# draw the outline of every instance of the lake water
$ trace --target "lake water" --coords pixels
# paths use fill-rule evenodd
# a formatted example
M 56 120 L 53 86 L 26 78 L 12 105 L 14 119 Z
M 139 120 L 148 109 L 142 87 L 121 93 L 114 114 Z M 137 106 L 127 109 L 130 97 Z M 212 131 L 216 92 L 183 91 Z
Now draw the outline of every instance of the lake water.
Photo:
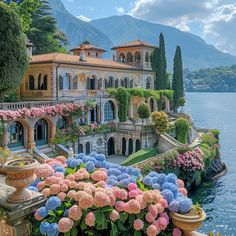
M 202 232 L 207 232 L 214 230 L 219 232 L 225 236 L 236 236 L 236 93 L 187 93 L 187 103 L 185 109 L 186 113 L 191 113 L 193 119 L 197 127 L 208 128 L 217 128 L 221 130 L 220 138 L 221 150 L 221 155 L 222 159 L 226 164 L 228 168 L 228 173 L 224 176 L 214 181 L 204 184 L 194 192 L 193 197 L 194 201 L 200 203 L 207 214 L 207 219 L 204 225 L 201 229 Z

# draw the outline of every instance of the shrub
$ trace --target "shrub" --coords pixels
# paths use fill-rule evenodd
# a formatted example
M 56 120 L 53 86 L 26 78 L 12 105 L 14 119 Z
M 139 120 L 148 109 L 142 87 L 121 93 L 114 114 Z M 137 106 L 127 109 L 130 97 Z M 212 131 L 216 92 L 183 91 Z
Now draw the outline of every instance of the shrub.
M 190 127 L 188 120 L 184 118 L 179 118 L 175 121 L 176 133 L 176 139 L 180 142 L 184 144 L 188 143 L 187 142 L 187 137 Z
M 143 149 L 136 152 L 130 155 L 122 164 L 122 165 L 129 166 L 127 165 L 132 165 L 147 159 L 156 155 L 157 151 L 157 149 L 155 148 L 145 148 L 147 149 Z
M 169 126 L 168 117 L 166 113 L 164 112 L 153 112 L 152 115 L 152 119 L 155 125 L 157 131 L 161 134 L 167 131 L 167 130 Z
M 146 119 L 150 117 L 150 110 L 149 105 L 145 103 L 141 103 L 138 107 L 137 112 L 140 118 L 142 119 Z
M 204 143 L 210 146 L 211 147 L 219 141 L 215 138 L 215 137 L 213 133 L 206 133 L 208 134 L 203 134 L 201 137 L 202 143 Z
M 186 102 L 184 97 L 180 97 L 178 100 L 178 105 L 182 107 L 185 105 L 185 101 Z
M 12 8 L 1 2 L 0 3 L 0 33 L 1 37 L 0 42 L 0 53 L 1 51 L 0 62 L 1 67 L 0 74 L 1 81 L 0 88 L 0 100 L 4 100 L 5 95 L 10 91 L 16 89 L 20 84 L 26 69 L 28 65 L 28 58 L 26 52 L 25 43 L 25 39 L 19 18 Z

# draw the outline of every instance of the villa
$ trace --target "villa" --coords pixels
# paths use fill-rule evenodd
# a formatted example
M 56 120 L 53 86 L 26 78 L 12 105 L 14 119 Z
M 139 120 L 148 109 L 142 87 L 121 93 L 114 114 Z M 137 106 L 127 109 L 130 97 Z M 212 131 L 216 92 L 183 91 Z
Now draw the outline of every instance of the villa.
M 151 69 L 150 55 L 157 46 L 139 40 L 135 40 L 112 48 L 115 52 L 113 59 L 103 59 L 102 57 L 105 50 L 90 44 L 82 44 L 78 47 L 71 50 L 72 54 L 54 53 L 38 55 L 32 56 L 32 44 L 27 44 L 28 53 L 31 58 L 29 67 L 25 74 L 20 87 L 18 90 L 21 102 L 13 103 L 4 103 L 0 104 L 0 109 L 5 110 L 14 110 L 25 108 L 48 106 L 64 103 L 72 103 L 79 104 L 84 102 L 88 99 L 94 99 L 96 102 L 96 107 L 90 111 L 83 117 L 73 121 L 78 125 L 103 124 L 113 122 L 117 128 L 115 131 L 94 133 L 79 137 L 78 142 L 74 143 L 74 152 L 88 154 L 93 151 L 106 154 L 108 157 L 115 154 L 124 155 L 129 155 L 142 148 L 155 146 L 156 140 L 155 130 L 148 124 L 144 128 L 141 122 L 135 122 L 137 119 L 137 107 L 140 102 L 145 102 L 149 104 L 151 112 L 156 111 L 157 107 L 156 100 L 151 97 L 147 99 L 136 97 L 132 97 L 128 113 L 129 121 L 125 122 L 119 122 L 117 101 L 108 94 L 106 89 L 122 87 L 129 88 L 135 88 L 154 89 L 155 85 L 155 72 Z M 57 129 L 69 127 L 72 120 L 69 117 L 58 116 L 54 117 L 40 117 L 21 120 L 16 120 L 6 123 L 5 132 L 0 141 L 2 146 L 6 146 L 13 152 L 23 153 L 34 148 L 40 153 L 49 154 Z M 169 101 L 165 98 L 165 109 L 169 112 Z

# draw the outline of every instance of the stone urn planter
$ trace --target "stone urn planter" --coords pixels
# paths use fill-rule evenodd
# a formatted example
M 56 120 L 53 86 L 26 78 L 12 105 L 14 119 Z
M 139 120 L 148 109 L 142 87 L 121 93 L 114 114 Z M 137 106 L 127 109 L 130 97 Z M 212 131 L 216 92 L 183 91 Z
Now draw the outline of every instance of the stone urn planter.
M 202 208 L 195 206 L 193 206 L 190 211 L 190 212 L 185 214 L 175 213 L 174 212 L 170 213 L 172 221 L 175 226 L 179 228 L 183 231 L 184 235 L 188 235 L 192 232 L 196 230 L 201 226 L 203 221 L 206 219 L 206 215 Z
M 36 179 L 36 175 L 34 173 L 35 170 L 39 164 L 37 161 L 30 158 L 21 158 L 23 159 L 18 159 L 9 161 L 5 163 L 4 168 L 6 170 L 7 176 L 5 181 L 7 185 L 11 186 L 17 189 L 8 197 L 7 201 L 13 203 L 17 203 L 26 201 L 30 199 L 32 195 L 31 191 L 30 191 L 24 188 L 31 183 Z

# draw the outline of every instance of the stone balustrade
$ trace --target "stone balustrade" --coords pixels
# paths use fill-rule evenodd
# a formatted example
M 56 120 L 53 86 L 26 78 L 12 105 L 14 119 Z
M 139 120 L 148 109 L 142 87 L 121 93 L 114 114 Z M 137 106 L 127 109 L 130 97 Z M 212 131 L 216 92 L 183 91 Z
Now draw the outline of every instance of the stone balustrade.
M 89 97 L 93 98 L 106 97 L 110 97 L 109 93 L 108 93 L 104 90 L 66 90 L 68 91 L 63 91 L 61 95 L 62 95 L 62 98 L 69 97 L 69 98 L 84 99 Z

